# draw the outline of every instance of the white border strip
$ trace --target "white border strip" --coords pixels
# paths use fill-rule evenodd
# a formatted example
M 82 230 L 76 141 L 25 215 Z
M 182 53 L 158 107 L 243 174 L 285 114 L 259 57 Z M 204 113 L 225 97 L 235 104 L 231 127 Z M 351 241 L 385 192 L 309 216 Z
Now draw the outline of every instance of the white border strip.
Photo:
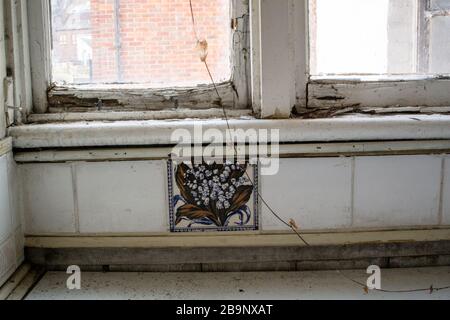
M 345 156 L 381 155 L 420 154 L 443 154 L 450 153 L 450 140 L 437 140 L 433 141 L 398 141 L 355 143 L 338 143 L 316 144 L 312 143 L 302 144 L 298 144 L 280 145 L 280 156 L 284 158 L 297 157 Z M 131 148 L 91 148 L 79 150 L 61 150 L 19 151 L 15 152 L 15 161 L 21 163 L 44 163 L 77 161 L 136 161 L 168 159 L 169 154 L 173 151 L 171 147 L 145 147 L 139 148 L 133 147 Z

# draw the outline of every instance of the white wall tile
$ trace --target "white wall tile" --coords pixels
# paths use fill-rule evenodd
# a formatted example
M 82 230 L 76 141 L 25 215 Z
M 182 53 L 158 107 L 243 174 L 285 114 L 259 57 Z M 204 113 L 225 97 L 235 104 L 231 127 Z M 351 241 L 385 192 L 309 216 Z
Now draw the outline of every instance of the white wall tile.
M 269 204 L 278 214 L 286 220 L 293 218 L 302 229 L 325 229 L 350 227 L 351 221 L 351 190 L 352 160 L 348 158 L 311 158 L 309 159 L 280 159 L 280 172 L 275 176 L 261 176 L 261 193 Z M 286 229 L 269 211 L 262 203 L 262 224 L 264 230 L 282 230 Z
M 355 160 L 354 218 L 354 227 L 384 227 L 434 225 L 438 223 L 440 181 L 442 158 L 438 156 L 388 156 L 386 157 L 360 157 Z
M 0 286 L 4 283 L 22 261 L 24 257 L 23 252 L 23 234 L 20 225 L 19 213 L 17 209 L 17 196 L 16 183 L 15 179 L 17 179 L 12 152 L 0 157 Z
M 8 182 L 8 163 L 7 165 L 8 157 L 4 155 L 0 157 L 0 242 L 4 241 L 4 240 L 10 236 L 12 229 L 12 213 L 10 207 L 9 187 Z
M 166 165 L 164 161 L 143 161 L 138 162 L 85 163 L 77 165 L 77 186 L 80 233 L 125 233 L 166 232 L 168 228 Z
M 26 233 L 31 234 L 60 233 L 71 233 L 75 232 L 74 200 L 73 195 L 71 164 L 28 164 L 19 166 L 19 172 L 21 176 L 23 188 L 23 208 L 25 217 Z
M 450 225 L 450 155 L 445 156 L 444 175 L 444 182 L 442 196 L 443 194 L 443 224 L 446 225 Z

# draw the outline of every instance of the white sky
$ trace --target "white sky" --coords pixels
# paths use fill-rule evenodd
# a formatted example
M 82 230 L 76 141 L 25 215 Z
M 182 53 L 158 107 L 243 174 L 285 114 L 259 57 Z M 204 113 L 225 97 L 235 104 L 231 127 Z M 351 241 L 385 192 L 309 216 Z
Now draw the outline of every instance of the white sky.
M 368 73 L 381 74 L 387 72 L 388 18 L 388 0 L 317 0 L 317 74 L 350 73 Z

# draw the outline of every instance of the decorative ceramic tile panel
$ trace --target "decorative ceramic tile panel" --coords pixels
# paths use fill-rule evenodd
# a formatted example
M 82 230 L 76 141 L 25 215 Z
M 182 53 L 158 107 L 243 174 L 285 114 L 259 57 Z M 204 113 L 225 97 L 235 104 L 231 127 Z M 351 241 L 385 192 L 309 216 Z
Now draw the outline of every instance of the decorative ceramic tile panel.
M 258 194 L 257 190 L 258 182 L 258 167 L 253 165 L 234 163 L 217 164 L 216 162 L 206 162 L 196 165 L 185 162 L 178 162 L 174 160 L 168 160 L 168 175 L 170 228 L 171 232 L 214 231 L 241 231 L 258 230 L 259 223 L 258 214 Z

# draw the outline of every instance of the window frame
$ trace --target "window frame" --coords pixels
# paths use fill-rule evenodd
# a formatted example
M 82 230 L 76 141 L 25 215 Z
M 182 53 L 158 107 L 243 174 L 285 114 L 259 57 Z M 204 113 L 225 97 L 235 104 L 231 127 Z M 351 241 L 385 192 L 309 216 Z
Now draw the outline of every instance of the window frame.
M 339 76 L 319 77 L 311 76 L 308 70 L 308 80 L 303 92 L 306 96 L 306 103 L 297 105 L 296 110 L 298 115 L 305 118 L 318 118 L 331 117 L 349 113 L 386 114 L 403 113 L 450 113 L 450 78 L 446 75 L 424 76 L 408 76 L 375 80 L 371 77 L 357 76 Z M 302 19 L 309 24 L 309 3 Z M 428 0 L 418 0 L 423 9 L 428 8 Z M 420 22 L 419 30 L 424 27 Z M 305 49 L 310 51 L 309 44 Z M 309 35 L 307 41 L 309 42 Z
M 38 114 L 49 113 L 70 113 L 115 111 L 119 112 L 146 111 L 182 109 L 203 110 L 221 107 L 213 85 L 209 84 L 183 88 L 169 87 L 161 89 L 152 89 L 128 88 L 124 85 L 78 85 L 56 86 L 51 83 L 51 70 L 52 66 L 51 55 L 51 9 L 50 0 L 27 1 L 28 11 L 34 13 L 28 15 L 31 68 L 31 78 L 33 98 L 33 108 L 32 113 Z M 229 81 L 216 84 L 222 99 L 222 105 L 228 109 L 247 109 L 251 108 L 250 64 L 249 5 L 246 1 L 231 0 L 231 14 L 230 29 L 232 33 L 231 58 L 232 76 Z M 232 21 L 234 21 L 237 29 L 233 32 L 231 28 Z M 238 33 L 241 41 L 235 41 Z
M 309 0 L 249 0 L 247 32 L 250 43 L 236 51 L 240 53 L 242 49 L 246 54 L 236 54 L 235 72 L 247 75 L 241 77 L 237 76 L 234 88 L 227 87 L 224 97 L 235 95 L 235 87 L 240 98 L 232 113 L 234 117 L 247 116 L 251 113 L 257 118 L 271 119 L 304 118 L 327 118 L 345 114 L 364 113 L 374 115 L 405 113 L 433 113 L 446 114 L 450 113 L 450 78 L 437 76 L 432 78 L 418 78 L 407 81 L 404 79 L 380 81 L 352 78 L 319 79 L 310 76 L 309 63 Z M 18 14 L 17 29 L 23 32 L 22 39 L 28 39 L 26 21 L 29 25 L 30 41 L 23 41 L 29 47 L 31 66 L 31 74 L 27 79 L 27 63 L 21 65 L 24 77 L 18 84 L 15 76 L 15 91 L 27 97 L 23 92 L 32 90 L 33 94 L 31 104 L 28 99 L 19 100 L 23 108 L 22 115 L 24 121 L 36 119 L 40 121 L 111 120 L 121 120 L 121 114 L 127 119 L 167 119 L 176 114 L 178 119 L 182 117 L 216 118 L 220 116 L 220 108 L 216 108 L 210 95 L 212 87 L 197 93 L 196 104 L 200 101 L 205 109 L 198 110 L 174 108 L 157 111 L 150 108 L 143 111 L 116 109 L 114 113 L 106 112 L 112 108 L 105 107 L 96 113 L 94 108 L 89 112 L 80 112 L 72 113 L 61 108 L 60 113 L 48 114 L 47 91 L 51 86 L 48 76 L 51 63 L 48 55 L 43 54 L 51 45 L 50 34 L 41 30 L 50 30 L 48 25 L 42 25 L 46 20 L 41 17 L 49 12 L 48 0 L 7 0 L 21 5 L 22 9 Z M 27 48 L 23 49 L 18 46 L 16 56 L 27 58 Z M 97 101 L 95 93 L 82 92 L 82 94 L 92 94 L 91 100 Z M 27 21 L 26 9 L 33 13 Z M 111 98 L 113 94 L 107 93 L 105 99 Z M 7 64 L 15 69 L 16 64 Z M 240 29 L 244 24 L 238 23 Z M 233 17 L 241 17 L 235 13 Z
M 30 50 L 28 40 L 28 21 L 27 0 L 5 0 L 3 4 L 4 30 L 4 45 L 2 48 L 2 55 L 5 54 L 6 72 L 3 78 L 3 88 L 5 95 L 5 112 L 7 116 L 7 125 L 8 127 L 26 122 L 27 114 L 32 110 L 32 90 L 31 81 Z
M 253 109 L 259 118 L 270 119 L 277 119 L 290 118 L 294 109 L 303 106 L 307 105 L 307 86 L 309 79 L 309 59 L 308 28 L 307 19 L 308 15 L 307 0 L 251 0 L 251 28 L 252 50 L 252 97 Z

